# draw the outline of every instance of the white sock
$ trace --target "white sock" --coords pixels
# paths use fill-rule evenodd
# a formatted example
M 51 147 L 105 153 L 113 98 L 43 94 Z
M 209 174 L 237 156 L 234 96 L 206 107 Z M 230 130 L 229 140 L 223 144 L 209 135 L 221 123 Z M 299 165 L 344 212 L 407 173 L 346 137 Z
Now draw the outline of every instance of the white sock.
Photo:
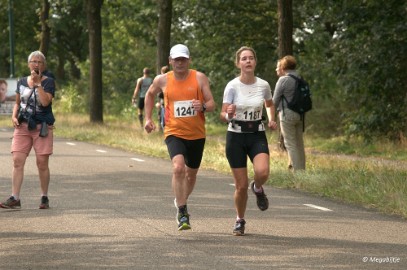
M 13 196 L 15 200 L 19 200 L 19 195 L 12 194 L 12 196 Z
M 262 188 L 258 189 L 256 186 L 256 184 L 254 184 L 254 191 L 257 193 L 261 193 L 262 192 Z

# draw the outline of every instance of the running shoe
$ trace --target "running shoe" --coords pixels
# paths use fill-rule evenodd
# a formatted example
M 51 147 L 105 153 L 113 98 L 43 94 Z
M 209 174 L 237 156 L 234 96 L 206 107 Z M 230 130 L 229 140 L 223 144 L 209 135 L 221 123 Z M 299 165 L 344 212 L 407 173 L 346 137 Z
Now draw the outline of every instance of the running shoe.
M 20 200 L 16 200 L 13 196 L 11 196 L 4 202 L 0 203 L 0 207 L 2 208 L 13 209 L 20 209 L 21 207 L 21 202 Z
M 189 215 L 187 210 L 187 206 L 185 205 L 184 207 L 178 208 L 177 213 L 177 217 L 178 229 L 179 231 L 183 230 L 187 230 L 191 229 L 190 223 L 189 220 Z
M 41 204 L 39 205 L 39 209 L 48 209 L 49 207 L 49 200 L 47 196 L 42 196 L 41 199 Z
M 244 219 L 240 219 L 238 220 L 237 220 L 234 226 L 233 233 L 233 235 L 238 236 L 242 236 L 246 233 L 244 233 L 245 229 L 245 225 L 246 223 Z
M 263 211 L 267 210 L 269 206 L 269 202 L 267 196 L 265 195 L 263 187 L 261 192 L 255 192 L 254 187 L 255 182 L 253 180 L 250 184 L 250 187 L 252 191 L 256 196 L 257 200 L 257 205 L 260 210 Z

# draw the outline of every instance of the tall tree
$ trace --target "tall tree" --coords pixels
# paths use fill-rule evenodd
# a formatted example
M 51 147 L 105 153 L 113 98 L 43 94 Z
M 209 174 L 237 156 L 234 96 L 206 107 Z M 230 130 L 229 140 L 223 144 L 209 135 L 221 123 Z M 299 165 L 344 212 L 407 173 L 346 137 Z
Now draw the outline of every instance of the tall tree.
M 279 59 L 287 55 L 293 55 L 293 40 L 292 36 L 293 32 L 293 19 L 292 4 L 292 0 L 277 0 L 278 8 L 278 51 Z M 280 150 L 287 151 L 284 143 L 284 138 L 281 132 L 279 134 L 279 146 Z
M 159 14 L 158 30 L 157 37 L 157 64 L 156 69 L 157 73 L 159 75 L 161 67 L 168 64 L 168 56 L 170 48 L 171 32 L 172 10 L 172 0 L 158 0 Z
M 90 121 L 103 123 L 103 102 L 102 79 L 102 35 L 101 12 L 101 8 L 103 4 L 103 0 L 87 0 L 86 5 L 87 14 L 89 37 L 89 48 L 90 70 L 90 87 L 89 91 L 90 113 Z
M 278 4 L 278 50 L 279 58 L 283 57 L 286 55 L 293 55 L 293 37 L 292 39 L 293 31 L 293 19 L 292 4 L 292 0 L 277 0 Z
M 50 28 L 48 22 L 50 6 L 50 4 L 48 0 L 43 0 L 42 3 L 42 7 L 40 13 L 40 22 L 41 26 L 40 41 L 40 46 L 39 50 L 46 56 L 48 55 L 49 46 L 50 42 Z

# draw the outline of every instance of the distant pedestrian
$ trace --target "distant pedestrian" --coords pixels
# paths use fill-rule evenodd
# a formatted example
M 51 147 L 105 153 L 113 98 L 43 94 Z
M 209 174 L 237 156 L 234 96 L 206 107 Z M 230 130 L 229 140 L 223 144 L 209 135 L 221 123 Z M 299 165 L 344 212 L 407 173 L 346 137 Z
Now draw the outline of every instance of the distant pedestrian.
M 162 91 L 164 95 L 165 109 L 165 126 L 164 131 L 165 141 L 173 166 L 172 183 L 172 187 L 175 197 L 174 203 L 177 208 L 177 214 L 178 230 L 186 230 L 191 228 L 187 206 L 187 201 L 194 188 L 196 182 L 196 178 L 201 162 L 203 154 L 206 136 L 205 123 L 205 112 L 212 112 L 215 108 L 215 103 L 210 88 L 209 81 L 205 74 L 189 68 L 190 62 L 190 55 L 189 50 L 184 44 L 177 44 L 171 48 L 170 53 L 169 62 L 172 67 L 172 71 L 156 76 L 152 85 L 148 91 L 145 99 L 146 117 L 145 129 L 148 133 L 152 132 L 156 128 L 152 118 L 152 111 L 154 104 L 154 100 L 157 94 Z
M 253 164 L 254 174 L 254 179 L 250 184 L 251 191 L 256 195 L 257 205 L 260 210 L 264 211 L 268 209 L 269 203 L 263 187 L 267 181 L 269 176 L 269 149 L 266 134 L 266 127 L 262 121 L 263 117 L 263 108 L 266 108 L 268 119 L 268 127 L 272 129 L 276 129 L 277 125 L 275 121 L 275 112 L 270 85 L 264 80 L 255 76 L 255 70 L 257 62 L 256 54 L 253 48 L 249 47 L 242 47 L 236 52 L 235 63 L 236 67 L 240 69 L 240 75 L 227 84 L 224 91 L 223 102 L 220 119 L 228 123 L 226 139 L 226 154 L 234 179 L 235 186 L 234 201 L 237 215 L 233 231 L 233 235 L 240 236 L 245 234 L 245 214 L 248 198 L 248 191 L 249 183 L 247 165 L 247 158 L 248 156 Z
M 144 116 L 143 117 L 144 107 L 144 102 L 146 93 L 152 83 L 152 79 L 150 76 L 150 69 L 148 68 L 144 68 L 143 71 L 143 76 L 137 79 L 136 86 L 133 95 L 132 99 L 132 103 L 137 106 L 138 110 L 138 119 L 140 123 L 141 126 L 143 126 L 143 122 Z M 137 96 L 139 97 L 137 102 Z
M 158 121 L 160 124 L 160 131 L 163 131 L 165 123 L 164 117 L 165 113 L 164 100 L 164 95 L 162 91 L 157 95 L 158 99 L 158 103 L 157 101 L 156 106 L 158 113 Z M 164 74 L 168 72 L 169 70 L 168 66 L 166 65 L 161 68 L 161 74 Z

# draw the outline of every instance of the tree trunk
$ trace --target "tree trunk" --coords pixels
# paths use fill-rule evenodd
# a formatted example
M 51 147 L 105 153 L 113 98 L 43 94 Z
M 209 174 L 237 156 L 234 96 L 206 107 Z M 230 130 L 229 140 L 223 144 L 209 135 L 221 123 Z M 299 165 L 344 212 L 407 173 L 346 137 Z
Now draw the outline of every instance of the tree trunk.
M 41 2 L 43 2 L 40 14 L 41 31 L 40 38 L 40 46 L 39 50 L 46 56 L 47 56 L 49 48 L 50 40 L 50 28 L 48 24 L 50 5 L 50 4 L 48 0 L 44 0 Z
M 293 23 L 292 4 L 292 0 L 277 0 L 278 4 L 278 49 L 279 59 L 287 55 L 293 55 L 293 42 L 292 38 L 293 30 Z
M 172 0 L 158 0 L 159 16 L 158 28 L 157 41 L 157 64 L 156 68 L 157 74 L 160 74 L 162 66 L 168 65 L 168 60 L 170 48 L 170 41 L 171 37 L 170 35 L 171 31 L 172 11 Z
M 101 32 L 102 28 L 101 19 L 101 8 L 104 0 L 87 0 L 87 17 L 89 36 L 89 46 L 90 68 L 90 93 L 89 97 L 90 107 L 90 121 L 103 123 L 103 113 L 102 68 L 102 37 Z
M 292 1 L 293 0 L 277 0 L 278 4 L 278 53 L 279 59 L 287 55 L 293 55 L 293 43 L 292 39 L 293 27 Z M 282 152 L 287 150 L 284 143 L 284 138 L 280 129 L 279 136 L 279 148 Z

